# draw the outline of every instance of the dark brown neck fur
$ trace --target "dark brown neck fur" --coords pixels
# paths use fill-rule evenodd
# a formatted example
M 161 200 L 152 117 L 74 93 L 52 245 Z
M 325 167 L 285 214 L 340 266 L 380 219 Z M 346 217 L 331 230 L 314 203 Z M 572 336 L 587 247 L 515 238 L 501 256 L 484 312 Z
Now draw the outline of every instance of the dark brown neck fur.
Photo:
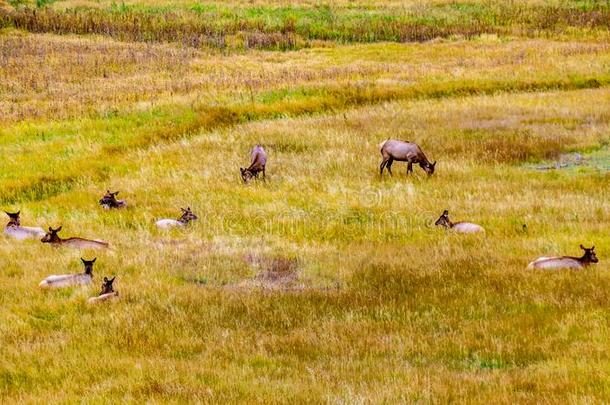
M 426 166 L 430 165 L 430 163 L 423 151 L 420 151 L 419 162 L 419 164 L 421 168 L 425 168 Z

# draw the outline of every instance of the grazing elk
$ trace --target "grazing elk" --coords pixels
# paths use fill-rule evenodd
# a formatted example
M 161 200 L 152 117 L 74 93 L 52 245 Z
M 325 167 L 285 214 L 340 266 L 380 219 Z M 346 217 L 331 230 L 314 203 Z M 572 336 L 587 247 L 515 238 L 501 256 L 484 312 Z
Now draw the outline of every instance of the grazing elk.
M 585 248 L 581 243 L 580 247 L 584 252 L 582 257 L 563 256 L 549 257 L 540 257 L 530 263 L 527 267 L 527 269 L 581 269 L 588 266 L 593 263 L 597 263 L 598 259 L 594 251 L 595 247 Z
M 189 206 L 185 209 L 181 208 L 182 213 L 181 217 L 177 220 L 171 219 L 163 219 L 156 221 L 156 226 L 161 229 L 167 229 L 175 227 L 183 227 L 189 224 L 191 220 L 196 220 L 199 218 L 194 214 L 192 212 Z
M 394 161 L 407 162 L 407 174 L 413 172 L 413 164 L 416 163 L 430 176 L 434 173 L 436 162 L 430 163 L 420 147 L 415 143 L 404 141 L 389 139 L 380 144 L 380 150 L 383 159 L 380 166 L 380 175 L 382 175 L 385 167 L 391 176 L 392 174 L 391 167 Z
M 86 239 L 78 237 L 74 237 L 63 239 L 58 236 L 58 232 L 60 232 L 62 228 L 62 225 L 56 229 L 49 227 L 49 233 L 48 231 L 40 241 L 44 243 L 49 243 L 56 246 L 65 246 L 73 248 L 88 249 L 101 249 L 109 247 L 109 243 L 104 241 L 98 240 L 94 240 Z
M 457 222 L 455 223 L 450 220 L 448 214 L 448 210 L 445 210 L 435 223 L 436 226 L 442 226 L 448 229 L 451 229 L 457 232 L 462 233 L 472 233 L 485 232 L 484 228 L 480 225 L 468 222 Z
M 102 290 L 98 296 L 89 298 L 87 302 L 91 304 L 105 301 L 119 296 L 118 291 L 115 291 L 113 287 L 113 283 L 116 277 L 116 276 L 111 279 L 104 277 L 102 286 Z
M 251 165 L 247 168 L 240 168 L 241 177 L 244 183 L 246 183 L 253 178 L 258 179 L 259 172 L 262 172 L 264 181 L 265 177 L 265 170 L 267 159 L 267 155 L 265 151 L 261 145 L 256 145 L 253 149 L 251 153 Z
M 107 193 L 99 200 L 99 204 L 105 209 L 109 210 L 110 209 L 117 209 L 126 207 L 127 205 L 125 200 L 119 200 L 115 197 L 118 195 L 119 191 L 111 192 L 107 189 Z
M 4 233 L 6 235 L 19 240 L 30 239 L 39 239 L 44 236 L 45 233 L 43 229 L 38 227 L 29 227 L 21 226 L 20 221 L 20 210 L 15 213 L 4 212 L 9 216 L 9 221 L 5 228 Z
M 39 285 L 40 288 L 60 288 L 78 285 L 87 285 L 91 283 L 93 278 L 93 265 L 97 259 L 95 258 L 89 261 L 81 258 L 84 266 L 84 272 L 79 274 L 53 275 L 46 277 Z

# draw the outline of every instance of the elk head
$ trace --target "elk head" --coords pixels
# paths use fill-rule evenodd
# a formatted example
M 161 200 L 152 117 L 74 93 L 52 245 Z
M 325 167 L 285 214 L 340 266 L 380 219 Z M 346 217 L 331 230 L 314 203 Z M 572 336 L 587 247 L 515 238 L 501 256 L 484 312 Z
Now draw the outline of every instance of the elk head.
M 57 227 L 59 228 L 54 229 L 51 227 L 48 228 L 48 231 L 41 240 L 41 242 L 46 243 L 59 243 L 61 240 L 57 234 L 61 231 L 62 227 L 62 226 Z
M 444 210 L 444 211 L 440 217 L 436 220 L 435 225 L 438 226 L 442 226 L 446 228 L 450 228 L 451 226 L 451 222 L 449 219 L 448 214 L 448 210 Z
M 424 171 L 426 172 L 428 176 L 430 176 L 434 173 L 436 164 L 437 163 L 436 161 L 432 163 L 426 163 L 423 167 Z
M 85 259 L 81 257 L 81 260 L 84 266 L 85 271 L 84 272 L 85 274 L 92 275 L 93 267 L 93 265 L 97 259 L 97 258 L 92 259 L 94 260 L 85 260 Z
M 115 208 L 119 206 L 119 203 L 116 197 L 118 195 L 119 191 L 114 192 L 110 192 L 108 189 L 107 192 L 99 201 L 99 205 L 106 206 L 111 208 Z
M 20 211 L 15 212 L 17 213 L 12 213 L 5 211 L 9 218 L 9 223 L 6 225 L 10 226 L 11 225 L 20 226 Z
M 580 247 L 584 252 L 582 259 L 584 261 L 591 263 L 597 263 L 598 259 L 594 250 L 595 246 L 590 247 L 592 248 L 588 248 L 584 247 L 581 243 Z
M 241 177 L 243 182 L 246 183 L 251 179 L 254 177 L 253 173 L 248 169 L 240 167 L 240 171 Z
M 106 277 L 104 277 L 102 287 L 102 291 L 101 289 L 100 295 L 102 295 L 115 292 L 113 288 L 113 283 L 116 277 L 116 276 L 111 279 L 109 279 Z
M 178 221 L 184 223 L 182 224 L 187 224 L 191 221 L 193 220 L 197 220 L 199 218 L 191 211 L 190 207 L 187 207 L 187 209 L 181 208 L 182 214 Z

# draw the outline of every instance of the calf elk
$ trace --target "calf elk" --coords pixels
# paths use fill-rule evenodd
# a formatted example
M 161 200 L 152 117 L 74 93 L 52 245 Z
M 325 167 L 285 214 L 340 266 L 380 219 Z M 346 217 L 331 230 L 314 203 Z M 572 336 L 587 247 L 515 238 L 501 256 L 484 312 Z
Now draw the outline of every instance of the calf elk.
M 109 210 L 110 209 L 117 209 L 126 207 L 127 205 L 125 200 L 119 200 L 115 197 L 118 195 L 119 191 L 111 192 L 107 189 L 107 193 L 99 200 L 99 204 L 105 209 Z
M 468 222 L 457 222 L 455 223 L 450 220 L 448 214 L 448 210 L 444 210 L 443 214 L 439 217 L 435 223 L 436 226 L 442 226 L 448 229 L 451 229 L 457 232 L 462 233 L 470 233 L 485 232 L 484 228 L 480 225 Z
M 114 277 L 111 279 L 104 277 L 102 286 L 102 290 L 98 296 L 89 298 L 87 302 L 92 304 L 105 301 L 119 296 L 118 291 L 113 290 L 113 283 L 116 277 Z
M 183 227 L 189 224 L 191 220 L 196 220 L 199 218 L 194 214 L 192 212 L 189 206 L 185 209 L 181 208 L 182 214 L 180 218 L 176 220 L 172 219 L 163 219 L 156 221 L 156 226 L 161 229 L 167 229 L 175 227 Z

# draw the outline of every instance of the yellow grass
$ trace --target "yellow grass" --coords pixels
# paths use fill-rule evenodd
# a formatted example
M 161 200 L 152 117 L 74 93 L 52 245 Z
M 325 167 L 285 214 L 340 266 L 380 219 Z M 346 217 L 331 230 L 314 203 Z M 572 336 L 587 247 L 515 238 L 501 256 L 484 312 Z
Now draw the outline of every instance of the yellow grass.
M 440 83 L 477 81 L 525 83 L 538 80 L 553 80 L 574 77 L 594 78 L 608 75 L 607 65 L 610 61 L 610 47 L 605 38 L 590 42 L 526 40 L 505 41 L 493 36 L 470 41 L 444 42 L 433 44 L 383 44 L 309 49 L 286 53 L 254 52 L 225 55 L 213 52 L 158 45 L 128 44 L 118 42 L 46 35 L 13 34 L 0 36 L 0 45 L 5 49 L 3 69 L 0 73 L 0 88 L 6 96 L 0 102 L 0 121 L 32 121 L 39 117 L 66 118 L 83 115 L 115 114 L 120 111 L 146 109 L 159 104 L 188 103 L 250 103 L 253 98 L 267 100 L 285 97 L 305 89 L 323 89 L 329 86 L 376 86 L 393 91 L 417 84 L 434 86 Z
M 10 403 L 134 402 L 275 403 L 520 402 L 604 402 L 610 397 L 608 339 L 610 180 L 608 161 L 610 138 L 609 48 L 605 39 L 524 39 L 489 36 L 418 44 L 331 45 L 285 53 L 257 51 L 226 53 L 161 44 L 121 43 L 98 37 L 57 36 L 4 30 L 0 35 L 0 146 L 0 209 L 21 211 L 24 226 L 64 226 L 61 235 L 109 240 L 113 249 L 102 252 L 56 249 L 36 241 L 17 242 L 0 235 L 0 401 Z M 408 178 L 405 164 L 395 163 L 393 177 L 378 177 L 379 143 L 389 137 L 416 141 L 437 165 L 436 175 L 427 179 L 419 168 Z M 601 262 L 583 271 L 530 272 L 524 266 L 539 255 L 579 255 L 578 244 L 595 245 Z M 94 286 L 43 292 L 36 285 L 48 275 L 81 271 L 80 257 L 97 257 Z M 261 142 L 269 154 L 266 183 L 241 184 L 238 167 L 247 165 L 251 146 Z M 445 208 L 454 220 L 474 221 L 487 229 L 485 236 L 457 235 L 432 226 Z M 163 232 L 153 226 L 158 218 L 176 218 L 187 205 L 200 217 L 187 229 Z M 115 276 L 120 300 L 92 307 L 85 302 L 99 290 L 103 276 Z M 103 211 L 96 202 L 108 188 L 119 191 L 130 207 L 120 211 Z M 583 165 L 556 170 L 535 170 L 577 152 L 583 156 Z M 268 275 L 290 273 L 285 283 Z

